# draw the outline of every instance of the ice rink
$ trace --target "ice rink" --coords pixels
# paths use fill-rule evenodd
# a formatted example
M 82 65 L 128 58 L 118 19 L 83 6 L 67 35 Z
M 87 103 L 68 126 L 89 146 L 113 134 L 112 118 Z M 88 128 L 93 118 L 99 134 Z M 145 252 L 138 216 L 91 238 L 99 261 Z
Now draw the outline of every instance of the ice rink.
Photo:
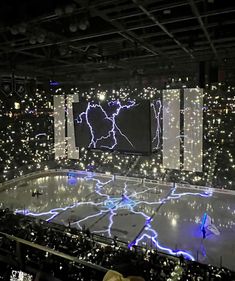
M 216 192 L 210 189 L 185 188 L 177 185 L 173 186 L 154 182 L 146 182 L 139 179 L 123 178 L 90 174 L 73 173 L 69 175 L 57 175 L 47 176 L 13 184 L 6 190 L 0 192 L 0 203 L 2 208 L 8 208 L 16 212 L 31 216 L 35 216 L 45 220 L 67 225 L 80 229 L 89 228 L 91 232 L 110 237 L 116 236 L 121 240 L 127 241 L 130 246 L 135 244 L 146 247 L 155 247 L 160 251 L 175 255 L 183 254 L 187 258 L 219 266 L 222 262 L 223 266 L 235 270 L 235 195 Z M 220 234 L 215 236 L 210 230 L 206 230 L 206 239 L 202 239 L 201 224 L 205 213 L 212 218 L 214 226 L 219 230 Z M 39 195 L 31 196 L 36 191 Z

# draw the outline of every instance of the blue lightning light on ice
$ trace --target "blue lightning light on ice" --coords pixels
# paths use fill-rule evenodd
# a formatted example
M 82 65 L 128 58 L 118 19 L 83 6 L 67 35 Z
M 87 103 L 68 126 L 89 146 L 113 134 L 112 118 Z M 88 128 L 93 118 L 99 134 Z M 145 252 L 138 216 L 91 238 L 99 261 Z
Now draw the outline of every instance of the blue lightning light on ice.
M 145 223 L 144 232 L 141 236 L 129 243 L 128 247 L 130 248 L 134 246 L 134 245 L 138 245 L 144 238 L 146 238 L 153 242 L 156 248 L 157 248 L 172 255 L 176 255 L 177 256 L 182 255 L 187 259 L 194 261 L 194 257 L 185 251 L 179 250 L 175 250 L 175 251 L 170 248 L 165 247 L 160 245 L 159 241 L 157 240 L 158 234 L 153 228 L 152 230 L 151 223 L 152 219 L 148 217 Z M 207 198 L 212 196 L 212 192 L 211 191 L 202 193 L 184 192 L 185 193 L 176 194 L 177 185 L 175 184 L 170 193 L 167 197 L 157 202 L 149 202 L 141 201 L 141 203 L 148 204 L 154 203 L 155 204 L 164 203 L 169 200 L 178 199 L 184 196 L 190 195 L 191 196 L 199 196 Z M 154 235 L 150 235 L 145 232 L 149 232 L 153 234 Z
M 129 247 L 139 244 L 143 239 L 149 239 L 155 247 L 172 255 L 183 255 L 186 259 L 194 260 L 194 257 L 185 251 L 179 250 L 173 250 L 161 245 L 158 240 L 158 234 L 151 225 L 154 215 L 150 216 L 143 212 L 134 209 L 140 205 L 156 205 L 163 204 L 171 200 L 179 199 L 184 196 L 199 196 L 207 198 L 212 196 L 212 192 L 192 192 L 176 193 L 177 187 L 176 183 L 171 190 L 169 195 L 162 199 L 152 202 L 137 199 L 136 196 L 145 192 L 153 188 L 147 188 L 140 192 L 134 192 L 128 195 L 128 187 L 126 183 L 124 184 L 122 196 L 113 197 L 102 190 L 106 186 L 113 182 L 113 179 L 103 182 L 98 179 L 94 178 L 94 175 L 89 173 L 84 179 L 88 181 L 94 181 L 95 185 L 94 192 L 100 197 L 105 199 L 101 202 L 97 203 L 92 201 L 82 202 L 78 202 L 62 208 L 54 208 L 46 212 L 37 213 L 31 212 L 28 210 L 16 210 L 15 213 L 18 213 L 36 217 L 45 216 L 49 215 L 50 217 L 45 221 L 51 221 L 62 212 L 84 205 L 89 205 L 99 207 L 102 209 L 93 214 L 87 216 L 77 221 L 72 222 L 71 225 L 76 225 L 79 229 L 83 229 L 81 223 L 85 223 L 91 219 L 96 218 L 102 219 L 103 217 L 108 216 L 108 223 L 107 228 L 100 230 L 94 230 L 93 233 L 107 233 L 109 237 L 112 237 L 112 228 L 114 221 L 114 217 L 120 209 L 127 209 L 131 213 L 143 217 L 145 221 L 144 227 L 138 237 L 129 244 Z
M 91 201 L 87 201 L 89 202 L 80 202 L 67 206 L 63 208 L 55 208 L 50 210 L 46 212 L 35 213 L 31 212 L 27 209 L 23 210 L 16 209 L 15 212 L 17 214 L 21 214 L 29 216 L 39 217 L 42 216 L 50 215 L 52 216 L 45 220 L 47 221 L 51 221 L 53 219 L 63 211 L 84 205 L 91 205 L 98 206 L 103 204 L 102 202 L 100 203 L 95 203 Z

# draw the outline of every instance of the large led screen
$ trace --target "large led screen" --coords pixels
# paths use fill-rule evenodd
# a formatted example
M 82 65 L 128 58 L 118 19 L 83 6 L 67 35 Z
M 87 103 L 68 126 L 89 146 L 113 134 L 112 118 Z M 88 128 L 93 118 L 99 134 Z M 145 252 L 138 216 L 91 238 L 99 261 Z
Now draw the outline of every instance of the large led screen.
M 73 108 L 75 131 L 75 142 L 77 147 L 85 147 L 93 149 L 111 150 L 122 151 L 120 152 L 140 153 L 147 154 L 151 152 L 151 137 L 150 114 L 150 105 L 149 101 L 132 101 L 122 102 L 118 100 L 100 103 L 90 102 L 85 102 L 73 103 Z
M 75 136 L 74 129 L 73 114 L 73 110 L 72 106 L 73 102 L 78 102 L 78 94 L 74 94 L 72 95 L 67 95 L 67 141 L 68 151 L 67 151 L 69 160 L 70 159 L 79 159 L 79 148 L 78 150 L 75 146 Z
M 193 88 L 191 89 L 184 89 L 184 170 L 202 172 L 203 162 L 203 90 L 198 88 Z
M 54 98 L 54 143 L 55 155 L 55 159 L 57 159 L 65 157 L 66 153 L 65 131 L 65 112 L 64 105 L 65 99 L 64 101 L 64 96 L 60 95 L 55 95 Z
M 163 167 L 167 169 L 180 169 L 180 89 L 168 89 L 163 91 Z

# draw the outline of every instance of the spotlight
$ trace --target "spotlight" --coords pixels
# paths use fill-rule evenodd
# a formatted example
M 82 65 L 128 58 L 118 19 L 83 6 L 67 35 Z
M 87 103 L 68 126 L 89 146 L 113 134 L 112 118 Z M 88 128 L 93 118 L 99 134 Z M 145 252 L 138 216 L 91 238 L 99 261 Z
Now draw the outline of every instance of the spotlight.
M 55 14 L 58 16 L 62 16 L 63 15 L 63 11 L 62 8 L 58 7 L 55 9 Z
M 163 11 L 163 14 L 166 15 L 170 15 L 171 14 L 171 10 L 169 9 L 167 9 Z
M 69 26 L 70 33 L 71 32 L 76 32 L 77 30 L 77 24 L 73 23 L 72 22 Z
M 73 4 L 69 5 L 68 4 L 65 8 L 65 13 L 68 14 L 72 14 L 73 13 L 75 9 L 75 5 Z
M 87 29 L 89 25 L 89 22 L 87 18 L 85 17 L 83 18 L 82 18 L 79 22 L 78 26 L 80 30 L 84 30 L 83 31 Z
M 26 25 L 27 24 L 23 23 L 19 25 L 19 32 L 23 34 L 26 32 Z
M 68 53 L 68 49 L 67 46 L 60 46 L 59 49 L 60 55 L 63 56 L 67 54 Z
M 10 28 L 11 34 L 13 35 L 17 35 L 19 33 L 17 27 L 14 26 Z
M 41 33 L 37 38 L 38 43 L 43 43 L 45 40 L 45 34 Z
M 35 36 L 32 36 L 29 40 L 30 44 L 32 44 L 32 45 L 36 44 L 37 41 Z

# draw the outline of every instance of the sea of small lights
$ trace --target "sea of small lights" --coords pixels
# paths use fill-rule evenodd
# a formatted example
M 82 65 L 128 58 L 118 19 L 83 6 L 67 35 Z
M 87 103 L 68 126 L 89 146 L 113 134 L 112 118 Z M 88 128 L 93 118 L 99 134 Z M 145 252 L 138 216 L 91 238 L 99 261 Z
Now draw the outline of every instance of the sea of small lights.
M 31 281 L 33 280 L 33 276 L 24 272 L 20 271 L 12 270 L 12 273 L 10 277 L 10 281 Z
M 0 131 L 1 135 L 0 144 L 1 148 L 0 153 L 0 175 L 1 181 L 4 181 L 14 177 L 19 176 L 32 169 L 32 168 L 39 169 L 42 162 L 50 159 L 52 153 L 53 127 L 52 102 L 44 90 L 37 89 L 36 91 L 30 94 L 27 92 L 23 98 L 16 95 L 5 96 L 1 95 L 0 102 L 1 106 L 0 113 Z
M 198 173 L 179 170 L 171 170 L 165 169 L 162 165 L 161 143 L 159 148 L 152 156 L 135 156 L 115 155 L 105 152 L 90 152 L 85 149 L 81 149 L 81 158 L 77 161 L 62 159 L 56 163 L 60 166 L 70 166 L 86 170 L 92 169 L 104 172 L 127 174 L 152 178 L 161 178 L 165 180 L 173 180 L 198 184 L 206 185 L 210 184 L 216 187 L 234 189 L 234 172 L 235 168 L 234 157 L 234 138 L 235 131 L 234 126 L 235 98 L 234 94 L 235 88 L 218 83 L 218 84 L 205 88 L 204 97 L 204 138 L 203 173 Z M 23 98 L 18 96 L 1 96 L 0 101 L 0 131 L 1 135 L 0 144 L 1 148 L 0 155 L 0 180 L 5 181 L 23 174 L 37 169 L 48 168 L 53 160 L 53 109 L 52 100 L 53 94 L 66 94 L 60 87 L 55 90 L 44 90 L 40 88 L 27 93 Z M 97 88 L 92 88 L 88 91 L 80 91 L 76 88 L 72 88 L 68 94 L 74 93 L 79 94 L 79 98 L 89 100 L 113 100 L 117 99 L 124 100 L 132 100 L 136 98 L 155 100 L 161 99 L 161 92 L 158 88 L 148 87 L 140 89 L 127 87 L 112 89 L 102 89 L 101 86 Z M 170 89 L 175 81 L 173 80 L 166 87 Z M 183 88 L 187 87 L 187 78 L 185 83 L 180 85 Z
M 52 98 L 54 93 L 60 94 L 64 93 L 62 89 L 47 91 L 40 89 L 34 90 L 23 97 L 1 95 L 0 100 L 0 182 L 6 181 L 32 171 L 57 167 L 66 167 L 75 169 L 92 170 L 104 173 L 119 174 L 181 182 L 193 184 L 210 185 L 220 188 L 235 189 L 235 159 L 234 143 L 235 137 L 234 119 L 235 107 L 235 87 L 218 84 L 210 87 L 206 87 L 204 95 L 204 144 L 203 173 L 198 173 L 176 170 L 167 170 L 162 165 L 162 155 L 161 146 L 152 156 L 142 156 L 113 154 L 106 152 L 91 152 L 82 147 L 79 161 L 64 159 L 54 162 L 53 137 L 53 111 Z M 146 87 L 140 91 L 136 88 L 102 89 L 100 88 L 82 92 L 74 88 L 67 94 L 78 93 L 80 98 L 88 100 L 114 100 L 118 98 L 122 100 L 132 100 L 136 98 L 156 100 L 161 98 L 161 90 L 151 87 Z M 231 228 L 232 224 L 224 226 L 222 222 L 219 226 Z M 177 217 L 172 217 L 172 223 L 177 222 Z M 171 89 L 171 83 L 166 87 Z M 146 206 L 145 212 L 149 211 Z M 172 216 L 170 212 L 167 216 Z M 182 88 L 187 87 L 183 84 Z

